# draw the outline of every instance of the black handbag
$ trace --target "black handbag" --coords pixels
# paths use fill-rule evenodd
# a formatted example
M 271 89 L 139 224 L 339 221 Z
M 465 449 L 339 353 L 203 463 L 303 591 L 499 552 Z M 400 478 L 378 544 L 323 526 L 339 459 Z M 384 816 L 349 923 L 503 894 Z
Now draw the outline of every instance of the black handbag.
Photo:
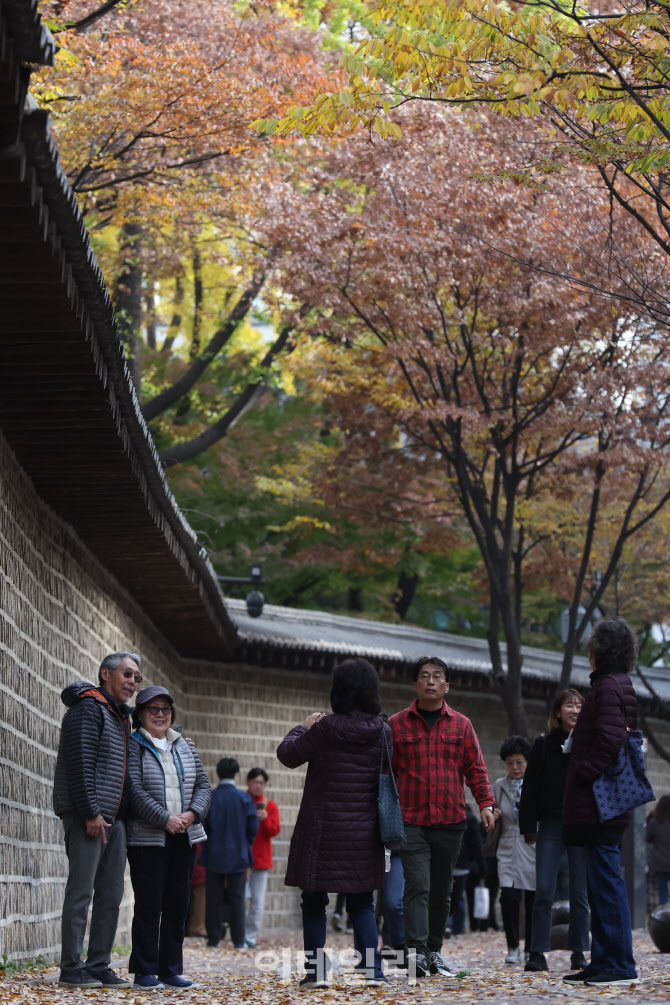
M 615 761 L 593 784 L 593 792 L 600 821 L 606 822 L 632 809 L 655 799 L 653 789 L 646 776 L 641 731 L 628 729 L 624 694 L 617 680 L 613 678 L 619 689 L 626 723 L 624 738 Z
M 390 754 L 384 725 L 382 729 L 382 744 L 380 768 L 378 802 L 378 814 L 380 838 L 383 844 L 392 852 L 399 851 L 407 845 L 404 824 L 400 807 L 399 796 L 391 766 Z M 385 750 L 389 768 L 388 773 L 384 773 L 384 752 Z

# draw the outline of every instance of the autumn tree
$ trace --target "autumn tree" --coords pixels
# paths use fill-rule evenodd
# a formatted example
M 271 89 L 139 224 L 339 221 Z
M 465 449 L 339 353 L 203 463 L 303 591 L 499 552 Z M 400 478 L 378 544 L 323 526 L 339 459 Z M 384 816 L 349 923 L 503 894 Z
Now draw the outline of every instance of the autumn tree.
M 344 366 L 348 388 L 359 400 L 358 427 L 367 425 L 369 411 L 390 415 L 409 454 L 430 459 L 442 472 L 478 546 L 487 575 L 491 614 L 488 638 L 494 675 L 514 732 L 528 729 L 521 697 L 521 619 L 527 568 L 545 532 L 535 528 L 533 505 L 554 492 L 562 469 L 582 472 L 568 505 L 573 505 L 580 488 L 591 500 L 580 527 L 582 546 L 573 574 L 571 605 L 578 609 L 606 502 L 610 496 L 620 502 L 616 550 L 667 502 L 669 339 L 626 307 L 626 287 L 619 302 L 563 287 L 542 275 L 588 244 L 588 224 L 594 220 L 593 194 L 585 182 L 581 198 L 565 204 L 561 186 L 543 191 L 508 182 L 466 183 L 495 164 L 504 163 L 513 175 L 517 150 L 528 142 L 528 133 L 512 122 L 505 140 L 499 129 L 489 135 L 487 116 L 449 117 L 428 109 L 404 118 L 404 140 L 392 145 L 353 140 L 322 156 L 323 172 L 315 166 L 309 270 L 300 258 L 282 264 L 282 281 L 296 298 L 319 302 L 319 315 L 310 319 L 307 330 L 330 345 L 329 366 L 335 374 Z M 543 270 L 514 267 L 487 249 L 514 242 L 545 266 Z M 585 279 L 597 286 L 599 262 L 584 255 L 579 261 Z M 603 573 L 602 589 L 608 585 L 617 562 L 614 551 Z
M 166 467 L 194 456 L 228 432 L 258 398 L 290 343 L 292 324 L 290 308 L 270 342 L 253 339 L 244 363 L 239 343 L 264 291 L 267 309 L 275 308 L 269 280 L 286 248 L 281 226 L 286 209 L 284 176 L 296 154 L 292 144 L 282 144 L 281 157 L 248 129 L 250 121 L 262 111 L 280 110 L 296 97 L 309 95 L 325 70 L 314 33 L 261 3 L 255 13 L 229 0 L 108 5 L 104 17 L 90 22 L 87 3 L 58 0 L 45 6 L 58 21 L 63 51 L 53 71 L 44 70 L 38 92 L 42 104 L 51 110 L 66 171 L 89 223 L 111 286 L 142 412 L 162 442 L 161 457 Z M 240 380 L 212 386 L 212 365 L 227 352 L 245 367 Z M 173 429 L 173 443 L 166 442 L 168 427 Z M 208 380 L 212 393 L 199 393 Z M 196 413 L 199 423 L 186 422 Z
M 602 210 L 610 217 L 607 247 L 612 270 L 624 277 L 632 265 L 626 244 L 629 227 L 618 232 L 613 206 L 618 206 L 642 227 L 666 257 L 670 248 L 670 195 L 667 181 L 670 129 L 667 122 L 669 99 L 666 59 L 670 25 L 666 4 L 613 0 L 606 10 L 593 4 L 567 6 L 559 0 L 533 0 L 517 4 L 484 0 L 379 0 L 372 8 L 356 52 L 343 54 L 342 62 L 349 75 L 346 87 L 337 79 L 317 94 L 309 106 L 293 106 L 282 119 L 258 122 L 259 128 L 284 131 L 297 128 L 306 136 L 318 131 L 375 130 L 385 137 L 396 137 L 400 129 L 393 110 L 410 102 L 430 102 L 445 106 L 485 105 L 503 116 L 530 117 L 535 124 L 535 143 L 544 147 L 544 171 L 554 171 L 567 151 L 592 166 L 611 203 Z M 667 298 L 647 297 L 643 290 L 637 307 L 648 311 L 655 321 L 668 324 Z M 578 285 L 582 277 L 569 260 L 556 265 L 565 281 Z M 604 292 L 614 292 L 618 284 L 605 270 L 599 280 Z M 633 284 L 640 295 L 640 284 L 633 268 Z

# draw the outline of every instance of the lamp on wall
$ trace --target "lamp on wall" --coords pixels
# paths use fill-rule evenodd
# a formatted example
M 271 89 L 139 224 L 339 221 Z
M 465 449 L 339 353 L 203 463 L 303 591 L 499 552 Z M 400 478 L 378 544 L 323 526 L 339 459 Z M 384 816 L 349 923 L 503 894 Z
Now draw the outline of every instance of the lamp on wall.
M 217 576 L 218 583 L 228 584 L 250 584 L 252 587 L 246 598 L 246 603 L 248 615 L 253 618 L 260 617 L 263 611 L 264 597 L 258 588 L 260 585 L 264 584 L 265 580 L 262 574 L 262 567 L 259 565 L 252 565 L 249 577 Z

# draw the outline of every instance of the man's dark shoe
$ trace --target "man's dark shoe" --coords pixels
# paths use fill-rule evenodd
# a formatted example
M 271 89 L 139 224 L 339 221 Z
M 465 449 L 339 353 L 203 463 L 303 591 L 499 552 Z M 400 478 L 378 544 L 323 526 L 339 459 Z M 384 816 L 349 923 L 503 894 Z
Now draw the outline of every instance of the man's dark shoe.
M 407 964 L 408 976 L 411 980 L 414 976 L 418 978 L 424 977 L 429 973 L 429 963 L 428 958 L 421 952 L 411 951 L 407 953 Z
M 457 971 L 453 966 L 449 965 L 439 952 L 432 952 L 429 956 L 429 970 L 432 975 L 438 975 L 448 977 L 454 976 Z
M 533 972 L 548 971 L 548 966 L 546 958 L 543 953 L 530 951 L 529 958 L 525 965 L 524 970 L 528 972 Z
M 585 969 L 588 965 L 586 958 L 583 952 L 572 952 L 570 960 L 570 968 L 573 972 L 581 969 Z
M 639 983 L 639 979 L 637 975 L 629 976 L 623 976 L 620 974 L 604 971 L 592 976 L 588 977 L 586 982 L 587 986 L 599 987 L 606 986 L 626 986 Z
M 81 968 L 71 971 L 61 970 L 58 983 L 59 986 L 83 989 L 87 988 L 102 987 L 102 982 L 96 978 L 85 968 Z
M 176 975 L 165 977 L 159 975 L 157 979 L 167 987 L 182 989 L 191 988 L 195 986 L 195 982 L 191 979 L 185 978 L 181 975 Z
M 563 978 L 563 982 L 575 985 L 584 984 L 588 979 L 596 976 L 596 971 L 590 970 L 588 967 L 575 973 L 568 973 Z
M 328 988 L 329 984 L 328 980 L 324 977 L 320 979 L 313 973 L 307 973 L 304 978 L 300 981 L 298 986 L 300 991 L 307 991 Z
M 128 979 L 118 975 L 110 968 L 108 967 L 101 970 L 92 970 L 88 972 L 105 987 L 115 988 L 119 989 L 132 987 L 132 982 Z

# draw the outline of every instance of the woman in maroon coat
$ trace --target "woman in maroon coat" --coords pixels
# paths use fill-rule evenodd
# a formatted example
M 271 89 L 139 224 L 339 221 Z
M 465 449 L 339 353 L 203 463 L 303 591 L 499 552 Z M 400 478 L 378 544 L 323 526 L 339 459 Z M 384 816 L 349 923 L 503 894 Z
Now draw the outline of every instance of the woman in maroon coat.
M 587 650 L 593 671 L 590 677 L 591 688 L 583 704 L 573 732 L 563 810 L 564 844 L 585 846 L 592 935 L 591 960 L 585 969 L 564 977 L 564 982 L 597 986 L 638 983 L 632 948 L 631 920 L 626 889 L 621 873 L 621 843 L 630 815 L 626 813 L 604 823 L 600 823 L 592 785 L 616 759 L 627 729 L 637 729 L 637 703 L 630 676 L 636 665 L 637 655 L 636 639 L 627 623 L 622 618 L 602 619 L 596 624 L 587 644 Z
M 315 712 L 288 733 L 277 750 L 278 759 L 290 769 L 308 763 L 302 801 L 291 842 L 285 884 L 301 888 L 306 977 L 301 981 L 301 988 L 326 987 L 328 963 L 325 956 L 327 891 L 346 893 L 347 912 L 354 928 L 354 945 L 364 961 L 366 983 L 374 987 L 384 983 L 372 892 L 383 887 L 385 858 L 378 830 L 377 801 L 383 729 L 391 749 L 391 730 L 382 720 L 377 671 L 365 659 L 351 659 L 334 668 L 330 698 L 333 715 Z

